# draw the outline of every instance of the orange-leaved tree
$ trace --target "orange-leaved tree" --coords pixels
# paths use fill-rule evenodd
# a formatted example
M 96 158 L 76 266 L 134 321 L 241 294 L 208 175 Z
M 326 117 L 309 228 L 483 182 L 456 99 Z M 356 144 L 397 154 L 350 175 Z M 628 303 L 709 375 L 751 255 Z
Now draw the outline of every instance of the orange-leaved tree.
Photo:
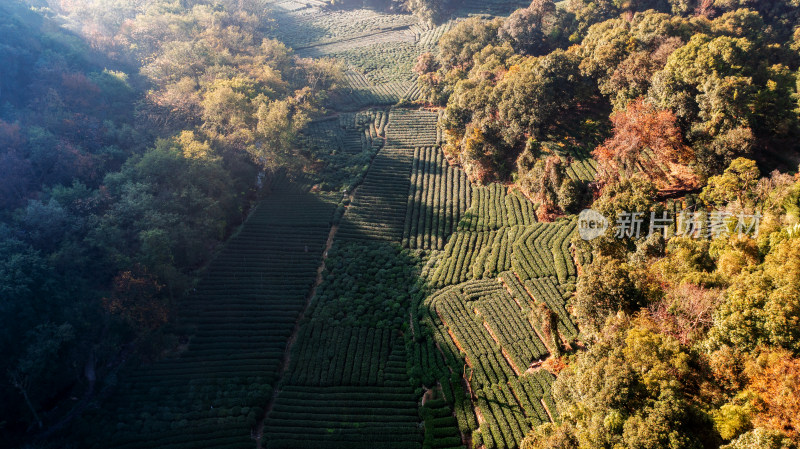
M 594 156 L 598 159 L 601 180 L 610 180 L 620 175 L 631 176 L 637 172 L 643 172 L 654 182 L 661 185 L 685 176 L 680 176 L 681 166 L 694 160 L 694 153 L 685 143 L 676 116 L 672 111 L 658 108 L 640 97 L 628 105 L 626 109 L 612 114 L 611 119 L 614 126 L 614 135 L 593 151 Z
M 749 389 L 757 394 L 756 406 L 758 413 L 755 419 L 755 425 L 783 432 L 794 438 L 800 436 L 800 359 L 793 357 L 790 351 L 779 349 L 764 352 L 754 361 L 749 364 L 746 371 L 750 380 Z

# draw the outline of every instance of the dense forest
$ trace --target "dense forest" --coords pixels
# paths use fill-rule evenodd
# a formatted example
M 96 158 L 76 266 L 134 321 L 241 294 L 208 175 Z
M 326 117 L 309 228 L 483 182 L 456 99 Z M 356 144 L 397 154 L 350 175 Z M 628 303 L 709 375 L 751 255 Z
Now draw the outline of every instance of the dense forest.
M 0 355 L 0 437 L 11 447 L 521 448 L 797 448 L 800 436 L 800 0 L 553 0 L 475 2 L 471 0 L 13 0 L 0 3 Z M 591 207 L 610 224 L 603 236 L 581 239 L 578 213 Z

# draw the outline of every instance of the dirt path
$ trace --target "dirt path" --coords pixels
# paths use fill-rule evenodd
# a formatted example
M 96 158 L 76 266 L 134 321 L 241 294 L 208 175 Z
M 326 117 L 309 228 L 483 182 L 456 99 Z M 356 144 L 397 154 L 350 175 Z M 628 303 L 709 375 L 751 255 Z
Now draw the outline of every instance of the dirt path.
M 555 422 L 553 418 L 553 416 L 551 412 L 548 408 L 547 404 L 545 403 L 543 399 L 540 399 L 540 401 L 551 422 Z
M 291 351 L 299 332 L 301 323 L 319 286 L 323 282 L 322 274 L 325 269 L 328 253 L 332 246 L 335 235 L 338 229 L 338 225 L 333 225 L 330 230 L 323 254 L 322 255 L 322 260 L 318 268 L 315 281 L 307 296 L 303 309 L 297 319 L 291 334 L 287 342 L 281 363 L 277 380 L 271 396 L 265 408 L 264 417 L 259 421 L 253 434 L 253 438 L 257 441 L 257 449 L 262 449 L 262 441 L 264 426 L 273 408 L 276 399 L 280 391 L 279 386 L 284 377 L 289 366 Z

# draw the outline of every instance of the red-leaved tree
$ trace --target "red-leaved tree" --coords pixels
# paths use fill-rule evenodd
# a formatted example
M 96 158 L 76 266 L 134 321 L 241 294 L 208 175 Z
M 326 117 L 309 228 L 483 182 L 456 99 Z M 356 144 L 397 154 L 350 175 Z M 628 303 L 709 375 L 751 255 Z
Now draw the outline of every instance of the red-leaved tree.
M 614 135 L 592 152 L 600 164 L 598 169 L 601 180 L 607 181 L 621 175 L 630 176 L 637 172 L 644 172 L 654 183 L 662 185 L 686 177 L 681 166 L 694 160 L 694 153 L 684 142 L 680 128 L 677 124 L 677 118 L 672 111 L 657 108 L 640 97 L 629 104 L 625 110 L 612 114 L 611 119 L 614 126 Z

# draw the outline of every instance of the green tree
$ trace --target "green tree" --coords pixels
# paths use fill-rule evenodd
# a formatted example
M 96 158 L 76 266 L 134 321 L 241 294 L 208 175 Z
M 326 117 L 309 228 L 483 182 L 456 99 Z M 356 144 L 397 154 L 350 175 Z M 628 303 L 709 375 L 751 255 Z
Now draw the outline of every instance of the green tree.
M 534 197 L 535 201 L 548 207 L 552 207 L 556 205 L 558 201 L 558 195 L 559 189 L 566 176 L 565 163 L 557 156 L 552 155 L 539 159 L 534 162 L 533 166 L 527 169 L 520 162 L 518 165 L 519 185 L 527 192 Z
M 443 12 L 447 5 L 447 2 L 440 0 L 407 0 L 406 4 L 409 10 L 411 11 L 422 20 L 431 24 L 438 22 L 442 19 Z
M 754 198 L 757 184 L 760 177 L 760 172 L 754 160 L 743 158 L 736 158 L 725 170 L 723 174 L 709 178 L 706 186 L 700 196 L 705 202 L 719 206 L 723 206 L 730 202 L 737 201 L 741 206 L 745 206 L 745 200 Z
M 577 104 L 585 90 L 578 67 L 579 59 L 576 55 L 562 50 L 557 50 L 545 56 L 537 58 L 531 57 L 524 59 L 519 65 L 512 66 L 504 78 L 498 83 L 494 93 L 496 99 L 498 121 L 506 143 L 513 146 L 519 144 L 524 136 L 541 137 L 547 127 L 554 125 L 560 116 L 564 115 Z
M 663 70 L 654 76 L 649 95 L 659 107 L 671 109 L 691 132 L 690 138 L 700 161 L 699 168 L 712 174 L 720 172 L 734 157 L 747 155 L 752 148 L 736 146 L 754 142 L 746 133 L 750 130 L 756 138 L 779 139 L 797 126 L 797 116 L 789 105 L 794 85 L 793 79 L 783 65 L 761 64 L 765 56 L 763 47 L 745 37 L 717 36 L 694 34 L 686 45 L 671 54 Z
M 441 37 L 439 41 L 439 61 L 446 72 L 455 68 L 466 72 L 471 68 L 473 55 L 477 53 L 488 45 L 498 43 L 498 30 L 502 23 L 501 19 L 496 19 L 489 21 L 476 17 L 472 17 L 458 23 Z
M 586 35 L 587 31 L 591 25 L 616 17 L 619 13 L 619 10 L 612 0 L 570 0 L 567 4 L 567 10 L 574 15 L 576 24 L 575 30 L 569 39 L 572 42 L 579 42 Z
M 585 194 L 585 185 L 571 178 L 567 177 L 562 181 L 557 193 L 558 205 L 565 212 L 571 214 L 579 212 L 579 209 L 584 200 Z
M 582 334 L 592 339 L 596 339 L 608 318 L 620 312 L 632 313 L 645 305 L 645 297 L 636 285 L 635 276 L 627 264 L 611 257 L 601 255 L 593 258 L 590 264 L 584 266 L 584 275 L 579 278 L 574 298 L 571 303 Z
M 697 448 L 719 441 L 708 418 L 692 406 L 691 392 L 687 385 L 693 376 L 692 355 L 674 339 L 657 332 L 646 316 L 633 320 L 615 317 L 603 330 L 598 341 L 586 352 L 579 355 L 572 364 L 562 371 L 553 387 L 553 395 L 557 402 L 560 419 L 557 423 L 536 428 L 526 438 L 521 447 L 642 448 Z
M 611 223 L 615 223 L 619 214 L 629 212 L 641 212 L 645 218 L 649 218 L 650 212 L 662 213 L 663 207 L 656 202 L 657 189 L 652 181 L 642 176 L 635 176 L 628 178 L 621 178 L 604 186 L 601 192 L 601 196 L 594 202 L 593 207 L 609 219 Z
M 708 344 L 712 347 L 727 345 L 746 351 L 751 351 L 759 345 L 768 345 L 785 348 L 800 355 L 800 283 L 800 239 L 787 239 L 777 243 L 765 258 L 763 263 L 738 277 L 725 294 L 725 299 L 714 312 L 715 327 L 710 331 Z

